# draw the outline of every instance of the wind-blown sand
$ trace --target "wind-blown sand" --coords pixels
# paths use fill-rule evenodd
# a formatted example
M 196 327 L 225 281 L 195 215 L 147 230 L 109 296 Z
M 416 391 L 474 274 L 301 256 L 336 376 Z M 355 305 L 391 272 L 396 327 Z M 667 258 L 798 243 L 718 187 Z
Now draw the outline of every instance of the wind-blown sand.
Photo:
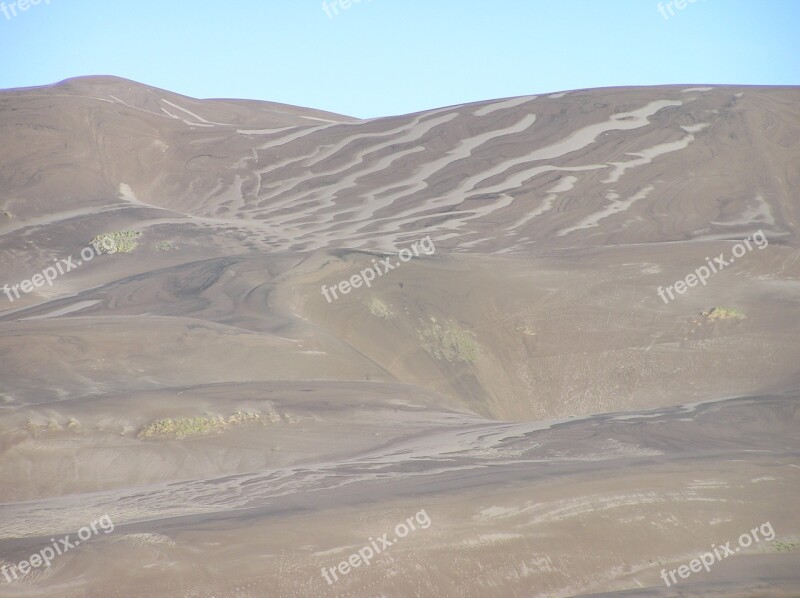
M 100 255 L 12 302 L 0 293 L 0 558 L 7 568 L 107 513 L 116 524 L 12 584 L 0 575 L 0 596 L 81 596 L 795 596 L 800 594 L 800 429 L 796 405 L 800 390 L 800 248 L 799 237 L 800 92 L 795 88 L 673 86 L 587 90 L 489 101 L 366 121 L 304 108 L 252 101 L 194 99 L 116 78 L 95 77 L 0 93 L 0 284 L 15 285 L 83 249 L 100 233 L 141 231 L 132 252 Z M 760 229 L 769 241 L 666 305 L 656 294 Z M 776 534 L 668 588 L 660 576 L 768 521 Z M 431 527 L 416 530 L 330 585 L 321 574 L 424 508 Z M 434 247 L 329 303 L 321 293 L 428 237 Z M 717 305 L 743 315 L 720 320 L 701 315 Z

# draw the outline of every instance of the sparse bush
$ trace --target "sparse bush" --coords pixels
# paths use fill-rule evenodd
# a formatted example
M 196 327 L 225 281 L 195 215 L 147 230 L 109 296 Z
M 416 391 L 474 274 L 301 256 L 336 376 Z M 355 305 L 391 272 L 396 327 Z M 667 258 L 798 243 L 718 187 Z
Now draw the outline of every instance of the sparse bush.
M 142 235 L 141 231 L 132 231 L 119 231 L 101 234 L 92 239 L 91 244 L 96 248 L 99 253 L 113 254 L 118 252 L 129 253 L 138 247 L 138 243 L 137 239 Z
M 527 325 L 519 325 L 515 327 L 515 333 L 529 336 L 534 336 L 537 334 Z
M 144 427 L 139 433 L 139 437 L 146 438 L 157 436 L 163 436 L 181 438 L 192 435 L 206 434 L 210 432 L 224 427 L 225 423 L 224 417 L 216 416 L 204 416 L 200 417 L 175 419 L 167 418 L 158 420 Z
M 34 436 L 38 436 L 38 434 L 42 428 L 42 424 L 29 419 L 26 423 L 26 429 Z
M 462 330 L 453 321 L 442 325 L 438 324 L 435 319 L 431 317 L 432 327 L 418 331 L 418 339 L 422 347 L 435 358 L 452 362 L 456 361 L 469 362 L 475 361 L 478 351 L 478 345 Z
M 384 319 L 389 319 L 394 318 L 396 314 L 392 310 L 391 308 L 377 297 L 371 297 L 366 302 L 368 309 L 372 315 Z
M 702 315 L 711 320 L 728 319 L 743 319 L 744 315 L 736 308 L 722 307 L 712 307 L 709 311 L 703 312 Z
M 212 432 L 226 430 L 229 426 L 260 422 L 264 424 L 279 422 L 278 416 L 271 414 L 265 415 L 258 413 L 237 412 L 226 418 L 222 416 L 214 416 L 209 414 L 199 417 L 174 419 L 168 418 L 158 420 L 142 428 L 138 435 L 141 438 L 161 437 L 176 438 L 180 439 L 189 436 L 204 435 Z
M 179 249 L 178 246 L 174 245 L 171 241 L 161 241 L 153 246 L 153 250 L 161 252 L 166 251 L 171 251 Z

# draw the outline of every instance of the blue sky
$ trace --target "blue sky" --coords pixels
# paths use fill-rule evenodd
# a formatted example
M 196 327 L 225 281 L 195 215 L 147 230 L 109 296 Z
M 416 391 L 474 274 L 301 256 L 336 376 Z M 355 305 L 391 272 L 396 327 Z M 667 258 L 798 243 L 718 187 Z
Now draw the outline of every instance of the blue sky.
M 4 0 L 0 8 L 0 88 L 48 84 L 78 75 L 113 74 L 195 97 L 241 97 L 303 105 L 360 117 L 392 115 L 471 101 L 593 87 L 681 83 L 708 84 L 800 84 L 800 0 L 673 0 L 660 14 L 657 0 L 362 0 L 344 9 L 337 4 L 348 0 L 327 0 L 329 17 L 321 0 L 139 0 L 45 0 L 20 12 L 17 0 Z

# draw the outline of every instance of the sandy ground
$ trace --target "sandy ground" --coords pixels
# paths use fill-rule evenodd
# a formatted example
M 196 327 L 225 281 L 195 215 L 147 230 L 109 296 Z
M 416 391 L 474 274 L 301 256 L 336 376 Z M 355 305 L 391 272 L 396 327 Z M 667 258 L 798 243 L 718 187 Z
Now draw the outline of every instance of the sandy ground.
M 0 283 L 14 285 L 69 257 L 82 263 L 13 301 L 0 296 L 0 596 L 299 596 L 800 596 L 800 431 L 797 401 L 800 390 L 800 245 L 797 234 L 800 149 L 800 105 L 797 88 L 667 87 L 594 90 L 491 101 L 369 121 L 277 104 L 189 98 L 113 78 L 87 78 L 52 87 L 0 92 Z M 768 241 L 666 304 L 658 292 L 761 230 Z M 661 576 L 767 523 L 774 533 L 667 587 Z M 115 523 L 17 580 L 10 568 L 106 515 Z M 132 252 L 80 257 L 96 234 L 125 230 L 142 232 Z M 329 302 L 322 291 L 387 262 L 396 266 Z M 398 540 L 345 573 L 337 566 L 384 534 Z M 397 252 L 425 239 L 432 249 L 402 263 Z M 736 317 L 718 319 L 705 314 L 714 307 L 734 308 Z M 396 527 L 411 518 L 417 527 L 402 538 Z

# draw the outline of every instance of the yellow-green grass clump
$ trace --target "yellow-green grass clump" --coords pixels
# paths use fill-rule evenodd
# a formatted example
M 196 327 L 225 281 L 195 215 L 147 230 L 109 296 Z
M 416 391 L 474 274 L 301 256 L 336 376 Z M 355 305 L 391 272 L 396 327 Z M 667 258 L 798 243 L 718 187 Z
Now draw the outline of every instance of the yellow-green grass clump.
M 119 231 L 104 233 L 95 237 L 91 242 L 92 246 L 100 253 L 114 254 L 120 252 L 125 253 L 129 253 L 138 247 L 138 238 L 142 235 L 141 231 Z
M 160 252 L 178 250 L 176 249 L 180 249 L 170 241 L 161 241 L 153 246 L 153 249 Z
M 62 430 L 62 426 L 55 418 L 51 417 L 46 422 L 41 420 L 35 421 L 33 419 L 29 419 L 26 423 L 26 427 L 27 431 L 36 436 L 41 432 L 56 432 Z
M 418 331 L 418 339 L 423 349 L 437 359 L 452 362 L 474 362 L 478 352 L 478 345 L 462 330 L 453 321 L 442 324 L 437 323 L 435 319 L 431 318 L 432 323 L 430 327 Z
M 393 311 L 389 306 L 377 297 L 370 297 L 366 302 L 369 311 L 373 316 L 385 319 L 389 319 L 394 318 L 396 314 Z
M 259 422 L 264 424 L 273 423 L 278 420 L 277 416 L 270 414 L 265 416 L 259 413 L 238 412 L 228 417 L 209 415 L 196 417 L 159 419 L 143 427 L 138 436 L 142 438 L 163 437 L 180 439 L 190 436 L 205 435 L 213 432 L 222 431 L 232 426 Z
M 709 310 L 701 314 L 711 320 L 738 319 L 742 319 L 745 317 L 737 308 L 723 307 L 713 307 Z
M 537 334 L 527 325 L 519 325 L 514 328 L 516 333 L 528 336 L 534 336 Z

